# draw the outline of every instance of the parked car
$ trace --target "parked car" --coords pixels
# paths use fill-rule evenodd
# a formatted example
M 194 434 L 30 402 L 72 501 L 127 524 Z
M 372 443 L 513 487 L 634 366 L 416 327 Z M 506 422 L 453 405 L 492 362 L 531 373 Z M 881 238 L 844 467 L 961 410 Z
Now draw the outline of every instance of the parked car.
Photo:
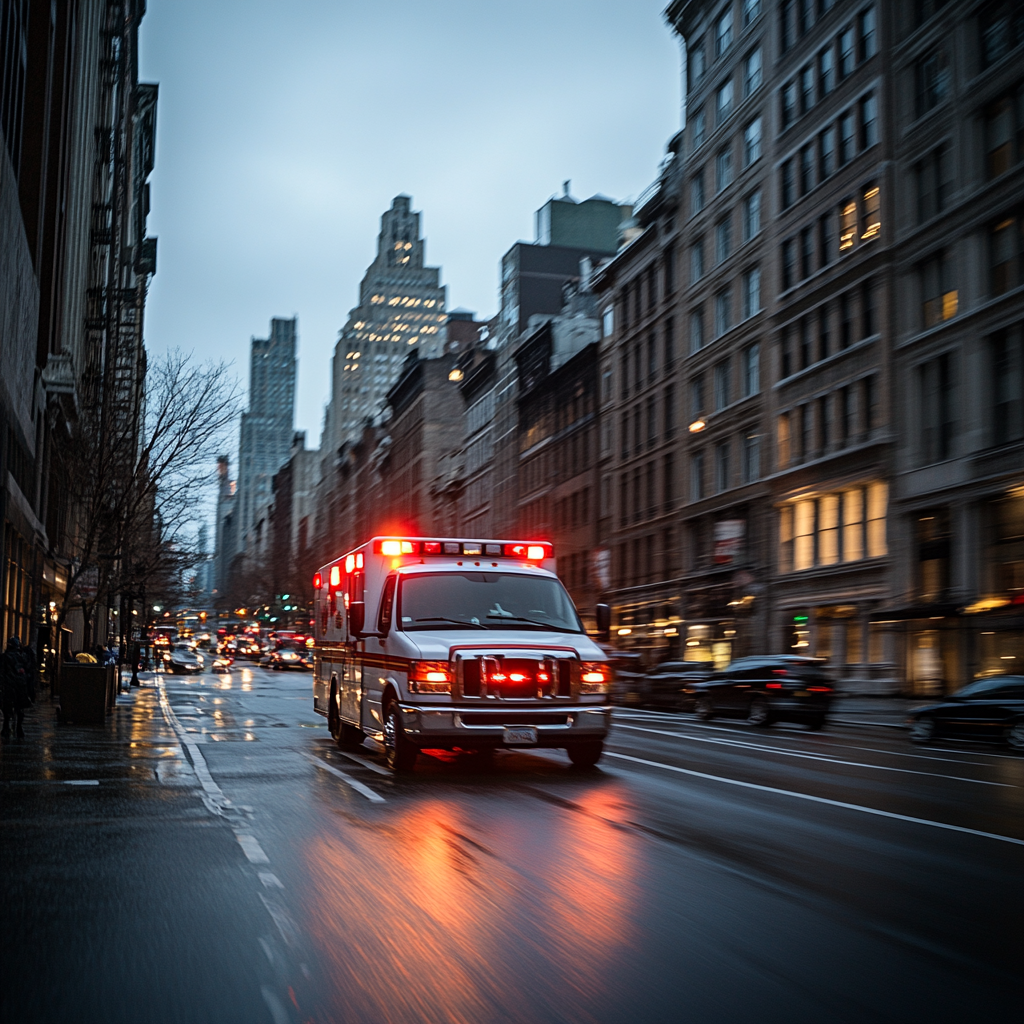
M 999 675 L 975 681 L 962 688 L 942 702 L 915 709 L 908 718 L 911 741 L 924 744 L 938 737 L 950 737 L 1007 742 L 1014 750 L 1024 753 L 1024 675 Z
M 289 646 L 271 652 L 269 659 L 269 667 L 275 670 L 295 669 L 306 670 L 312 667 L 311 661 L 306 655 L 304 651 L 299 651 Z
M 173 673 L 184 674 L 195 674 L 203 671 L 205 666 L 205 660 L 203 656 L 198 654 L 187 644 L 175 644 L 165 656 L 165 662 L 169 671 Z
M 627 706 L 635 706 L 643 703 L 646 698 L 646 674 L 642 665 L 640 653 L 620 650 L 602 645 L 612 667 L 613 673 L 613 680 L 610 694 L 612 703 Z
M 813 729 L 820 729 L 824 724 L 834 689 L 826 673 L 823 660 L 799 656 L 782 655 L 741 658 L 733 662 L 728 669 L 715 673 L 709 680 L 692 685 L 696 713 L 706 721 L 718 715 L 745 718 L 752 726 L 765 727 L 782 720 L 802 722 Z
M 694 684 L 709 680 L 711 673 L 708 663 L 699 662 L 667 661 L 654 668 L 646 677 L 645 702 L 655 706 L 675 708 L 682 710 L 692 710 L 694 705 Z

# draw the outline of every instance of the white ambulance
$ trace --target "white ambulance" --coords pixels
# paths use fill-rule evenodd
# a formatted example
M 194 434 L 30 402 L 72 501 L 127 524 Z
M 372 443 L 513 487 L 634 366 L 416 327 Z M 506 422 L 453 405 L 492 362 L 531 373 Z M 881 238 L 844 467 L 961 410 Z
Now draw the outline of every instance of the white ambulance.
M 586 634 L 572 601 L 556 575 L 552 545 L 538 542 L 409 537 L 376 537 L 318 570 L 315 575 L 314 710 L 327 717 L 331 734 L 342 748 L 357 747 L 368 736 L 383 744 L 389 766 L 396 772 L 411 770 L 421 749 L 563 748 L 577 767 L 591 767 L 599 760 L 610 723 L 611 670 L 602 649 Z M 607 631 L 609 610 L 603 604 L 597 609 L 599 630 Z

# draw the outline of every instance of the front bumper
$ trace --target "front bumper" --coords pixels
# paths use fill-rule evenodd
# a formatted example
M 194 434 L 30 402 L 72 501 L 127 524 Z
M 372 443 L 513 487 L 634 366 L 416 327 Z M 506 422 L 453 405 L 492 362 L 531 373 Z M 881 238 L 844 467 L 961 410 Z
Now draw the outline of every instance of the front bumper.
M 408 741 L 421 748 L 454 746 L 465 747 L 503 747 L 505 726 L 531 726 L 537 729 L 538 741 L 536 747 L 561 748 L 579 742 L 593 742 L 606 738 L 611 724 L 611 705 L 574 705 L 562 708 L 542 707 L 512 703 L 498 707 L 462 706 L 422 706 L 403 701 L 399 705 L 404 731 Z

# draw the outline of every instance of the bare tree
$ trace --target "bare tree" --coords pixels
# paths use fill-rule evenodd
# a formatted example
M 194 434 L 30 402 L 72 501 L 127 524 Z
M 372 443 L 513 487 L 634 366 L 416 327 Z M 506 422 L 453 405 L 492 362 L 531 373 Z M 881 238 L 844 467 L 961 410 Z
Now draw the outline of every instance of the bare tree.
M 195 555 L 185 538 L 186 526 L 201 514 L 202 494 L 209 481 L 209 468 L 239 410 L 239 388 L 226 363 L 195 363 L 190 355 L 173 349 L 154 361 L 146 371 L 144 394 L 140 391 L 135 408 L 113 416 L 101 406 L 80 416 L 63 453 L 63 474 L 70 509 L 74 558 L 69 568 L 66 596 L 57 611 L 58 628 L 74 607 L 81 607 L 87 631 L 98 604 L 118 594 L 142 594 L 147 582 L 183 571 Z

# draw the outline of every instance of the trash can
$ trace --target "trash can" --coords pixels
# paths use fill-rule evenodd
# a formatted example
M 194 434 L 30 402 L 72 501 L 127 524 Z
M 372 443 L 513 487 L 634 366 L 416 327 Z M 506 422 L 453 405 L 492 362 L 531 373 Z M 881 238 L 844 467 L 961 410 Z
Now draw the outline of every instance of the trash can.
M 76 724 L 104 724 L 107 709 L 113 705 L 109 698 L 114 689 L 113 667 L 88 664 L 63 664 L 61 668 L 60 691 L 60 720 L 65 723 L 72 722 Z

